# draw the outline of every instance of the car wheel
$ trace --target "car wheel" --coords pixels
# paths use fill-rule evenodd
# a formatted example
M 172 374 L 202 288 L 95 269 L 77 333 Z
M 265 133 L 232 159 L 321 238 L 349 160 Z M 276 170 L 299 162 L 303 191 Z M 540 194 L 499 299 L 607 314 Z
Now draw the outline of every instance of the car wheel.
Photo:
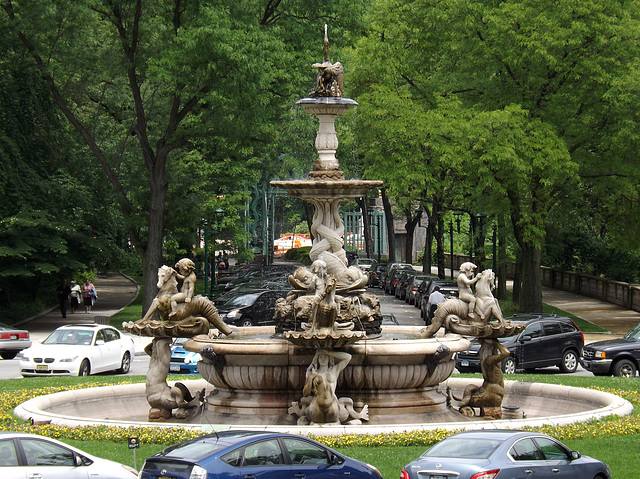
M 504 360 L 502 364 L 502 369 L 504 373 L 509 374 L 515 374 L 516 370 L 516 362 L 514 358 L 510 357 Z
M 79 368 L 78 376 L 89 376 L 90 374 L 90 364 L 88 360 L 84 359 L 81 364 Z
M 253 326 L 253 322 L 251 318 L 246 318 L 241 321 L 241 327 L 249 327 Z
M 120 368 L 115 371 L 119 374 L 126 374 L 130 371 L 131 363 L 131 358 L 130 354 L 127 350 L 122 357 L 121 366 Z
M 0 356 L 4 359 L 8 360 L 16 358 L 17 352 L 3 352 L 5 353 L 1 353 Z
M 576 371 L 578 366 L 578 357 L 575 351 L 571 350 L 567 350 L 563 355 L 561 362 L 559 366 L 560 370 L 565 373 L 572 373 Z
M 613 367 L 613 372 L 615 376 L 626 377 L 635 377 L 636 375 L 637 369 L 635 365 L 631 360 L 623 359 L 616 362 Z

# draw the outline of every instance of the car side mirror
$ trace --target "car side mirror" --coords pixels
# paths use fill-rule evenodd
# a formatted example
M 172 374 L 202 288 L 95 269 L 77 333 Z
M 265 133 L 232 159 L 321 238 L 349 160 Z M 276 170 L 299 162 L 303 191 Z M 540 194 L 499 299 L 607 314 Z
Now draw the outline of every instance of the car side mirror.
M 101 339 L 98 340 L 97 339 L 95 344 L 98 345 L 104 345 L 105 343 L 105 341 Z
M 331 454 L 330 459 L 330 465 L 335 465 L 339 464 L 339 459 L 337 455 L 333 454 Z
M 521 335 L 520 342 L 522 343 L 533 340 L 531 335 L 523 335 L 522 337 Z
M 576 460 L 580 458 L 581 458 L 581 453 L 577 451 L 571 451 L 571 460 Z

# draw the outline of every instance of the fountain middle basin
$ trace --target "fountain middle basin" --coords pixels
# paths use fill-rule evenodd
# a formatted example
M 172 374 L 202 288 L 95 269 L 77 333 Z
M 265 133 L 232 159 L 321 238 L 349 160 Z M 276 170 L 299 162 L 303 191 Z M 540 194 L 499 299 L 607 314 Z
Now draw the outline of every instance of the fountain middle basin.
M 350 397 L 358 409 L 368 404 L 369 424 L 402 424 L 408 422 L 427 422 L 429 414 L 446 412 L 446 396 L 439 384 L 449 378 L 455 366 L 452 354 L 469 348 L 469 341 L 458 335 L 426 339 L 420 337 L 421 327 L 401 327 L 384 328 L 380 337 L 346 345 L 341 349 L 352 355 L 352 359 L 339 378 L 336 391 L 337 397 Z M 297 418 L 287 412 L 292 403 L 300 400 L 307 369 L 315 353 L 314 349 L 300 347 L 283 338 L 273 337 L 273 327 L 243 328 L 232 336 L 209 339 L 200 335 L 184 344 L 185 349 L 202 353 L 203 361 L 198 364 L 199 373 L 216 389 L 207 399 L 207 417 L 213 422 L 240 424 L 295 424 Z M 202 349 L 208 347 L 216 354 L 206 354 Z

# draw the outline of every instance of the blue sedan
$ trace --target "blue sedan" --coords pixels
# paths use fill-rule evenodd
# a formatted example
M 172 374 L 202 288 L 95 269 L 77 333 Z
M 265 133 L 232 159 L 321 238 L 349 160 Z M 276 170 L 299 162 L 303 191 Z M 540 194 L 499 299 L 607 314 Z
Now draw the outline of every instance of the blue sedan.
M 190 440 L 175 446 L 170 447 L 155 455 L 147 458 L 140 473 L 140 479 L 235 479 L 251 477 L 257 479 L 291 479 L 303 477 L 310 479 L 327 479 L 336 478 L 363 479 L 368 478 L 381 479 L 381 475 L 375 467 L 345 456 L 327 447 L 305 437 L 284 433 L 277 433 L 254 431 L 222 431 Z
M 169 373 L 184 374 L 198 374 L 197 365 L 201 358 L 200 354 L 198 353 L 187 351 L 183 348 L 184 343 L 189 339 L 187 338 L 176 338 L 171 346 L 171 356 L 169 368 Z
M 611 479 L 609 467 L 603 462 L 571 450 L 552 437 L 540 433 L 512 430 L 480 430 L 452 435 L 433 446 L 417 459 L 403 468 L 400 479 L 520 479 L 531 478 L 602 479 Z

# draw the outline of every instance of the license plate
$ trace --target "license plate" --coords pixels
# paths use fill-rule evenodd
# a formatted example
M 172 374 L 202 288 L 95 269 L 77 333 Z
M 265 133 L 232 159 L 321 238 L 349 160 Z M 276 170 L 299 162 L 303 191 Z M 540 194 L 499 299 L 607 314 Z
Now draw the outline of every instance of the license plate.
M 15 340 L 19 339 L 19 336 L 16 334 L 11 334 L 10 337 L 11 340 Z
M 430 479 L 447 479 L 447 476 L 441 475 L 432 475 L 431 474 Z
M 469 366 L 469 361 L 467 360 L 461 360 L 461 366 Z M 431 476 L 436 479 L 440 477 L 445 477 L 443 476 Z
M 168 369 L 172 372 L 179 372 L 181 368 L 180 367 L 179 365 L 171 365 L 170 363 L 170 369 Z M 161 477 L 160 479 L 162 479 Z
M 36 365 L 36 370 L 39 371 L 48 371 L 48 366 L 46 365 Z

